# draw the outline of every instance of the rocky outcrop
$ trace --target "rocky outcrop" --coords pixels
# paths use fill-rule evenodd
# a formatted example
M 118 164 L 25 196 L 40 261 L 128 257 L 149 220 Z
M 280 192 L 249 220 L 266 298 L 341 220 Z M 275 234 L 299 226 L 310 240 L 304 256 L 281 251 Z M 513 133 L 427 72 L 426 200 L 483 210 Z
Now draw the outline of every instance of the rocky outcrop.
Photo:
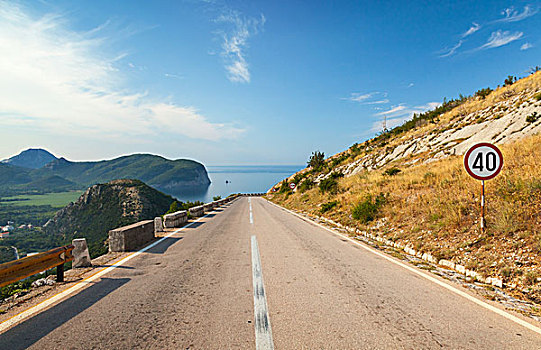
M 104 244 L 109 230 L 161 215 L 165 213 L 174 199 L 158 191 L 138 180 L 115 180 L 108 183 L 91 186 L 75 203 L 71 203 L 59 211 L 55 215 L 44 227 L 46 234 L 57 235 L 62 241 L 66 240 L 70 241 L 74 238 L 83 237 L 87 239 L 90 252 L 93 256 L 106 252 Z

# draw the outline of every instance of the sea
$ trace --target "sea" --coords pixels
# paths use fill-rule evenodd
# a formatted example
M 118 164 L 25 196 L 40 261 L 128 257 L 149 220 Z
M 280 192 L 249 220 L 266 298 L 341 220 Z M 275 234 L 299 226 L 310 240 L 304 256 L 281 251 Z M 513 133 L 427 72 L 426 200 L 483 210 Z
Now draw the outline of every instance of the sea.
M 278 166 L 208 166 L 206 167 L 211 183 L 208 187 L 187 189 L 183 190 L 179 193 L 166 193 L 182 201 L 194 201 L 211 202 L 216 195 L 224 198 L 233 193 L 263 193 L 268 191 L 271 187 L 284 179 L 305 168 L 305 165 L 280 165 Z

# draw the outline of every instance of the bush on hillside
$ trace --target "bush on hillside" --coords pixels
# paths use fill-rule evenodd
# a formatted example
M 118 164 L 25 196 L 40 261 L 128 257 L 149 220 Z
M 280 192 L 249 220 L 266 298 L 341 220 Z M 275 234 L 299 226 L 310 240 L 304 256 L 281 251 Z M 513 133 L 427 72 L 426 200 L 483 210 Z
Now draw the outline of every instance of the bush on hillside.
M 475 94 L 476 97 L 480 97 L 481 99 L 485 99 L 493 90 L 489 87 L 486 88 L 478 90 Z
M 366 196 L 364 200 L 355 205 L 352 210 L 352 217 L 362 223 L 367 223 L 375 219 L 380 208 L 385 204 L 386 200 L 385 195 L 381 193 L 373 200 L 371 195 Z
M 331 210 L 335 207 L 337 206 L 338 202 L 336 201 L 330 201 L 332 202 L 328 202 L 321 205 L 321 207 L 320 211 L 322 214 Z
M 288 184 L 287 179 L 283 181 L 282 182 L 278 192 L 282 194 L 284 193 L 288 194 L 293 192 L 292 191 Z
M 307 164 L 315 171 L 320 171 L 324 168 L 325 164 L 324 157 L 325 157 L 323 152 L 315 151 L 311 155 Z
M 536 113 L 538 112 L 533 112 L 531 115 L 527 116 L 526 120 L 527 121 L 525 122 L 532 123 L 536 122 L 539 118 L 540 116 Z
M 169 209 L 166 213 L 167 214 L 173 213 L 178 211 L 187 210 L 190 208 L 198 206 L 205 204 L 204 203 L 200 201 L 191 202 L 191 201 L 184 202 L 180 201 L 174 201 L 171 205 Z
M 513 76 L 509 75 L 508 76 L 504 81 L 504 86 L 509 86 L 513 84 L 515 81 L 516 83 L 517 78 Z
M 401 170 L 395 167 L 391 168 L 390 168 L 384 171 L 383 175 L 389 176 L 393 176 L 401 172 Z
M 314 184 L 314 182 L 310 179 L 305 179 L 300 185 L 298 189 L 301 193 L 303 193 L 312 188 Z
M 331 176 L 323 180 L 319 183 L 319 188 L 321 193 L 329 193 L 334 194 L 338 192 L 338 183 L 335 178 Z

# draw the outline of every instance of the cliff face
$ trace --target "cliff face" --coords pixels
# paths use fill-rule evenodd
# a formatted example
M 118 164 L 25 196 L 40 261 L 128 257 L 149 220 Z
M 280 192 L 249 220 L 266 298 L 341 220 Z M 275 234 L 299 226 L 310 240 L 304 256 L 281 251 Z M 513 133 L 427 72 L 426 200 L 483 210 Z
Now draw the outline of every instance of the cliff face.
M 138 180 L 115 180 L 105 184 L 92 185 L 75 203 L 71 203 L 59 211 L 55 215 L 44 227 L 47 234 L 60 236 L 60 240 L 70 242 L 73 238 L 86 237 L 92 255 L 96 256 L 107 252 L 104 244 L 110 229 L 126 225 L 147 219 L 151 219 L 165 213 L 174 199 L 154 189 Z

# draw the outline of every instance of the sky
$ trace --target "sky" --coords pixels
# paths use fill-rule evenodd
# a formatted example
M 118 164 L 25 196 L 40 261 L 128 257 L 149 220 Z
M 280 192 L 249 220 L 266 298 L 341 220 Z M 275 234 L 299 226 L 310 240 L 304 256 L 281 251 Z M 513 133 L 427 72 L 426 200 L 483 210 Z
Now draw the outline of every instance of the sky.
M 330 156 L 381 132 L 384 115 L 389 127 L 398 125 L 417 113 L 436 107 L 443 99 L 472 94 L 484 87 L 497 87 L 509 75 L 524 77 L 532 67 L 541 66 L 541 3 L 533 1 L 280 1 L 161 0 L 149 1 L 0 1 L 0 160 L 31 147 L 40 147 L 71 160 L 98 160 L 136 153 L 158 154 L 171 159 L 188 158 L 210 165 L 305 164 L 312 151 L 319 150 Z

